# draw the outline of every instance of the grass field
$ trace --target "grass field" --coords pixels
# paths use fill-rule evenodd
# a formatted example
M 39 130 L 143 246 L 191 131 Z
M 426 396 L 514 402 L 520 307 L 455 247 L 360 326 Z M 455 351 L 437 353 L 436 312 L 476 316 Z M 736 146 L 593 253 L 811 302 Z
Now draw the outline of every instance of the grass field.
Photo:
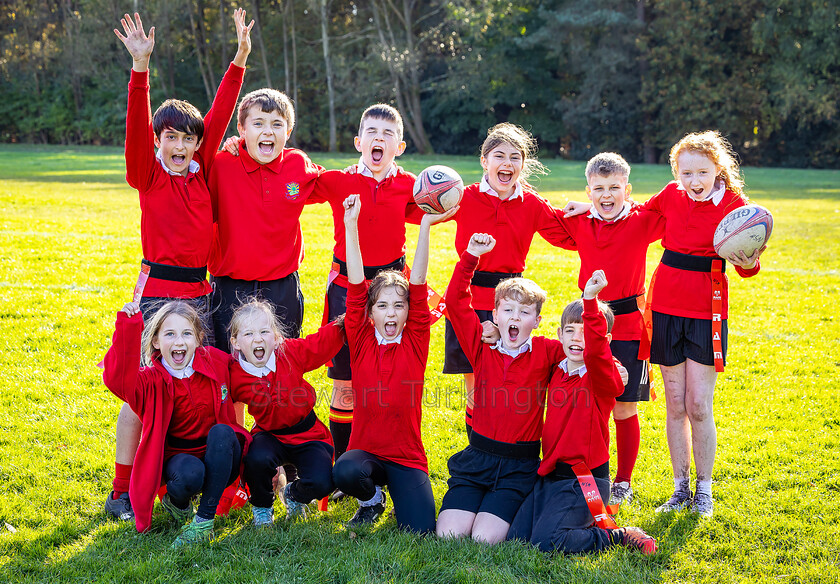
M 775 231 L 758 276 L 744 281 L 732 274 L 729 364 L 717 385 L 715 409 L 719 444 L 714 475 L 715 517 L 703 522 L 686 513 L 658 516 L 653 511 L 673 489 L 665 435 L 664 399 L 641 405 L 642 449 L 634 475 L 636 502 L 621 509 L 619 524 L 641 526 L 659 539 L 661 552 L 651 559 L 620 549 L 585 558 L 549 557 L 511 542 L 491 549 L 474 543 L 420 539 L 397 531 L 393 519 L 385 519 L 371 531 L 348 533 L 341 525 L 354 511 L 353 503 L 340 504 L 307 523 L 287 525 L 282 519 L 272 531 L 253 531 L 248 508 L 217 522 L 217 542 L 174 554 L 167 548 L 177 532 L 160 511 L 156 513 L 151 532 L 139 537 L 132 526 L 108 521 L 101 510 L 113 473 L 114 423 L 120 404 L 104 387 L 96 364 L 107 351 L 116 311 L 130 298 L 141 257 L 137 194 L 125 184 L 122 150 L 101 148 L 60 149 L 2 145 L 0 149 L 0 377 L 0 581 L 5 582 L 413 582 L 732 582 L 736 581 L 833 582 L 840 578 L 840 320 L 834 313 L 840 298 L 840 171 L 745 169 L 749 196 L 775 214 Z M 447 457 L 467 443 L 463 428 L 463 393 L 457 379 L 441 375 L 443 325 L 434 326 L 427 378 L 423 431 L 437 503 L 445 491 Z M 550 293 L 541 332 L 549 336 L 556 329 L 561 308 L 576 295 L 577 257 L 535 238 L 526 272 Z M 325 206 L 310 206 L 302 218 L 307 254 L 301 274 L 306 300 L 306 332 L 318 325 L 332 242 L 331 217 Z M 583 164 L 548 160 L 552 173 L 537 183 L 541 193 L 557 205 L 583 197 Z M 442 292 L 455 260 L 452 225 L 434 229 L 429 283 Z M 632 174 L 635 197 L 643 201 L 670 179 L 667 167 L 637 165 Z M 432 162 L 453 165 L 469 184 L 480 177 L 476 159 L 460 157 L 410 157 L 401 162 L 414 173 Z M 312 158 L 329 168 L 343 168 L 356 157 L 316 155 Z M 326 396 L 329 382 L 320 370 L 309 379 Z M 649 253 L 649 274 L 661 252 L 657 243 Z M 409 228 L 409 249 L 416 240 L 416 227 Z M 323 398 L 317 412 L 326 420 Z

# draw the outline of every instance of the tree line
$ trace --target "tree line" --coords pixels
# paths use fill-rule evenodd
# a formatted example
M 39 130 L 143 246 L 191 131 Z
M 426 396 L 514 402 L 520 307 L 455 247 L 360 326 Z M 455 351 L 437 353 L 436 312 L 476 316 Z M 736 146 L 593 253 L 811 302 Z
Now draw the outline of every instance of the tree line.
M 112 32 L 123 13 L 138 11 L 157 30 L 151 77 L 153 106 L 169 96 L 187 99 L 205 111 L 236 48 L 231 12 L 240 5 L 257 21 L 244 91 L 268 85 L 284 91 L 295 101 L 298 117 L 293 144 L 310 151 L 350 150 L 361 110 L 371 103 L 385 100 L 403 113 L 410 152 L 476 154 L 487 128 L 504 120 L 525 126 L 540 140 L 541 156 L 585 159 L 601 150 L 615 150 L 633 162 L 664 162 L 670 146 L 686 132 L 714 128 L 726 134 L 746 165 L 840 168 L 840 2 L 827 0 L 343 0 L 5 0 L 0 28 L 0 141 L 73 144 L 120 144 L 123 140 L 129 59 Z

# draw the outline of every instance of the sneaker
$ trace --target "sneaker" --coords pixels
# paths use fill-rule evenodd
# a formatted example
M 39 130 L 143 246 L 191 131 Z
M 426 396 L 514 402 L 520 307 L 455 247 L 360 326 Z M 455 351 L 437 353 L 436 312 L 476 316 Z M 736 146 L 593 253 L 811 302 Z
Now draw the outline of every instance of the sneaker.
M 213 538 L 213 531 L 214 521 L 212 520 L 197 522 L 195 517 L 191 522 L 183 526 L 180 533 L 174 541 L 171 547 L 176 549 L 188 544 L 191 544 L 211 541 Z
M 274 522 L 273 507 L 260 507 L 252 506 L 253 520 L 254 526 L 259 528 L 266 527 L 270 527 Z
M 382 492 L 382 502 L 369 506 L 360 506 L 354 516 L 346 523 L 346 527 L 354 527 L 362 525 L 375 523 L 381 516 L 384 512 L 386 507 L 387 498 L 384 492 Z
M 108 496 L 104 505 L 104 509 L 106 513 L 121 521 L 132 521 L 135 517 L 127 491 L 114 500 L 113 496 L 115 491 L 111 491 Z
M 713 499 L 710 495 L 703 493 L 696 493 L 691 503 L 690 508 L 691 511 L 698 514 L 702 517 L 709 518 L 713 516 Z
M 190 503 L 186 509 L 179 508 L 172 502 L 168 493 L 167 492 L 161 500 L 161 504 L 165 510 L 169 513 L 178 524 L 182 525 L 186 524 L 192 520 L 195 514 L 192 504 Z
M 291 487 L 293 483 L 288 483 L 283 491 L 282 497 L 286 508 L 286 519 L 289 520 L 306 519 L 308 514 L 308 505 L 294 500 L 291 495 Z
M 675 491 L 667 501 L 655 509 L 657 513 L 679 511 L 691 504 L 692 499 L 692 495 L 690 491 Z
M 618 539 L 618 543 L 627 547 L 638 550 L 645 555 L 653 555 L 658 549 L 656 540 L 637 527 L 625 527 L 617 530 Z
M 609 501 L 608 505 L 613 506 L 613 505 L 617 506 L 623 503 L 630 503 L 633 498 L 633 490 L 629 482 L 613 482 L 611 486 Z

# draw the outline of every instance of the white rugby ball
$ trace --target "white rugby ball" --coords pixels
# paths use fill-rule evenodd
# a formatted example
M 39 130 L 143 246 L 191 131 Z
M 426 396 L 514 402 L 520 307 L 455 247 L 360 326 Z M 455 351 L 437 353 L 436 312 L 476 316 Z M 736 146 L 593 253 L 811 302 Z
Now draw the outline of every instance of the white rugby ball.
M 460 203 L 463 196 L 464 186 L 462 179 L 454 169 L 441 165 L 434 165 L 425 169 L 418 175 L 414 185 L 413 194 L 416 204 L 427 213 L 434 214 L 441 214 Z
M 714 234 L 713 245 L 718 256 L 725 258 L 740 251 L 749 257 L 758 249 L 762 248 L 768 241 L 772 232 L 773 224 L 773 217 L 767 209 L 759 205 L 750 204 L 738 208 L 727 214 L 720 222 Z

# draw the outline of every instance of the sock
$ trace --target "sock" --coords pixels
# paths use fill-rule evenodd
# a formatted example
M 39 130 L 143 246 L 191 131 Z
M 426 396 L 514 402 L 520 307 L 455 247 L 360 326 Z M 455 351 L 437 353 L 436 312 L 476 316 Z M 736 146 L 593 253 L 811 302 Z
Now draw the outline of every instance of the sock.
M 133 465 L 128 465 L 117 463 L 115 463 L 115 473 L 113 481 L 113 499 L 117 499 L 123 493 L 128 492 Z
M 697 479 L 696 484 L 696 494 L 705 494 L 710 497 L 712 496 L 711 491 L 711 486 L 712 480 L 706 480 L 702 481 Z
M 374 495 L 369 500 L 365 501 L 359 500 L 360 506 L 364 507 L 373 506 L 382 502 L 382 491 L 380 485 L 375 487 L 376 490 Z
M 631 482 L 632 472 L 638 456 L 640 444 L 640 429 L 638 415 L 621 420 L 615 420 L 616 434 L 617 460 L 617 472 L 615 482 Z
M 690 479 L 686 477 L 679 477 L 681 478 L 674 477 L 674 484 L 675 485 L 674 492 L 677 493 L 690 493 Z
M 335 449 L 334 458 L 337 461 L 340 456 L 346 451 L 349 443 L 352 425 L 353 410 L 349 410 L 337 408 L 331 406 L 329 414 L 329 425 L 333 440 Z

